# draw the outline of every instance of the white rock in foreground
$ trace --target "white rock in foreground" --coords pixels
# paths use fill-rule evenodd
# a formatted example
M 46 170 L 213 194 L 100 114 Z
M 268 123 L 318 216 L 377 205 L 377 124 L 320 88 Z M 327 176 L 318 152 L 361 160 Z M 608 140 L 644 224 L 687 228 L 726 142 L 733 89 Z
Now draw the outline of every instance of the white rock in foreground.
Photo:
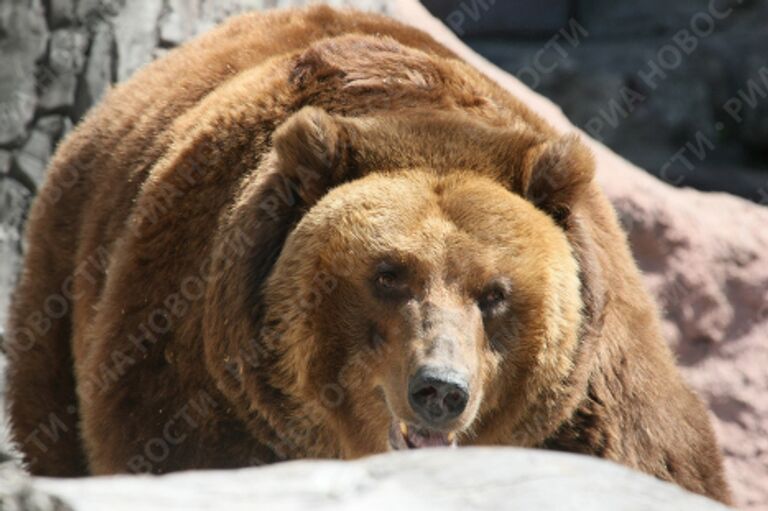
M 185 472 L 163 476 L 115 476 L 73 480 L 35 479 L 34 486 L 62 499 L 76 511 L 227 510 L 332 510 L 400 511 L 419 509 L 447 511 L 488 510 L 546 510 L 677 511 L 682 510 L 715 511 L 728 509 L 718 503 L 618 465 L 594 458 L 550 451 L 503 448 L 463 448 L 459 449 L 432 449 L 379 455 L 351 462 L 333 461 L 298 461 L 242 470 Z

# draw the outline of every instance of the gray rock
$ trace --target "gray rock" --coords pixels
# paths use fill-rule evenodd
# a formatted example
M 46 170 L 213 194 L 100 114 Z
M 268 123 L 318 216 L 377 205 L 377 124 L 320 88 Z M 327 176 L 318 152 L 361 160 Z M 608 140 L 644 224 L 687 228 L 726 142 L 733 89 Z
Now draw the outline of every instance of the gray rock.
M 58 141 L 56 142 L 60 141 L 70 133 L 74 128 L 74 124 L 72 120 L 68 117 L 64 117 L 63 120 L 63 129 L 60 136 Z
M 3 30 L 4 36 L 1 43 L 5 50 L 24 50 L 28 55 L 36 58 L 42 55 L 46 48 L 46 43 L 48 35 L 42 4 L 40 0 L 13 0 L 0 3 L 0 26 Z
M 0 178 L 8 174 L 10 170 L 11 166 L 12 156 L 10 152 L 4 150 L 0 150 Z
M 114 37 L 111 25 L 105 22 L 99 22 L 93 26 L 93 33 L 89 57 L 77 99 L 76 116 L 81 116 L 91 106 L 100 100 L 114 81 L 113 71 L 113 53 Z
M 73 126 L 72 122 L 69 117 L 61 115 L 49 115 L 39 119 L 35 125 L 35 130 L 39 130 L 47 135 L 51 142 L 51 147 L 54 150 L 63 137 L 67 135 L 72 130 Z
M 38 89 L 40 93 L 39 106 L 45 110 L 52 110 L 73 106 L 75 101 L 75 95 L 78 81 L 77 76 L 82 70 L 85 64 L 85 54 L 88 44 L 88 38 L 85 30 L 65 28 L 54 31 L 51 36 L 50 45 L 50 51 L 47 63 L 38 69 Z
M 108 22 L 126 5 L 126 0 L 77 0 L 77 4 L 75 12 L 78 20 L 86 26 L 91 26 L 100 22 Z
M 17 468 L 8 464 L 0 463 L 0 510 L 7 511 L 71 511 L 70 507 L 57 498 L 48 495 L 33 488 L 31 479 Z
M 117 81 L 124 81 L 138 69 L 152 60 L 154 50 L 158 42 L 157 26 L 163 6 L 163 0 L 146 0 L 139 2 L 127 2 L 125 7 L 121 9 L 114 19 L 115 35 L 118 56 L 117 75 Z
M 0 2 L 0 32 L 3 36 L 0 40 L 0 144 L 12 143 L 23 138 L 26 131 L 26 126 L 33 117 L 37 102 L 35 86 L 35 63 L 43 54 L 46 48 L 47 30 L 40 0 L 15 0 Z
M 571 511 L 596 510 L 634 510 L 677 511 L 683 509 L 702 511 L 726 510 L 724 506 L 638 472 L 599 459 L 562 453 L 505 448 L 427 449 L 385 454 L 352 461 L 300 461 L 234 471 L 189 472 L 164 476 L 123 476 L 72 480 L 36 479 L 33 487 L 59 497 L 77 511 L 186 510 L 238 510 L 267 509 L 294 510 L 355 510 L 388 511 L 395 509 L 438 509 L 442 511 L 490 510 L 548 510 Z
M 18 457 L 15 448 L 15 444 L 12 440 L 10 429 L 6 415 L 5 397 L 6 387 L 6 381 L 5 376 L 8 364 L 7 357 L 3 354 L 5 345 L 5 332 L 4 327 L 0 327 L 0 468 L 5 462 L 14 460 Z
M 161 17 L 159 24 L 160 41 L 166 45 L 173 46 L 178 45 L 197 34 L 198 30 L 198 21 L 200 18 L 200 4 L 197 2 L 191 2 L 184 0 L 168 0 L 167 8 Z
M 55 30 L 51 33 L 50 44 L 49 64 L 53 71 L 57 73 L 79 73 L 83 68 L 85 60 L 85 54 L 88 44 L 88 38 L 86 32 L 81 29 L 76 29 L 67 28 Z
M 38 106 L 43 110 L 48 111 L 71 107 L 75 102 L 75 97 L 77 86 L 77 76 L 71 73 L 53 75 L 51 80 L 45 87 L 40 89 L 39 103 Z
M 11 292 L 16 281 L 17 275 L 21 262 L 21 236 L 23 225 L 31 200 L 31 196 L 28 190 L 18 182 L 8 177 L 0 177 L 0 261 L 3 261 L 0 265 L 0 324 L 5 326 L 7 319 L 7 313 Z
M 168 48 L 160 47 L 159 48 L 155 48 L 152 55 L 152 59 L 155 60 L 162 58 L 170 51 L 172 51 Z
M 18 182 L 10 178 L 4 177 L 0 179 L 0 232 L 2 232 L 2 240 L 17 244 L 21 239 L 20 233 L 22 229 L 27 210 L 32 198 L 30 192 Z
M 49 3 L 48 11 L 49 21 L 51 26 L 56 27 L 72 24 L 76 19 L 76 0 L 56 0 Z
M 225 19 L 233 15 L 250 10 L 262 10 L 267 7 L 277 7 L 280 2 L 273 0 L 271 6 L 267 0 L 235 0 L 226 2 L 222 2 L 214 0 L 202 0 L 197 12 L 198 18 L 196 21 L 195 33 L 200 33 L 206 31 Z M 287 5 L 283 5 L 280 7 L 287 7 Z
M 64 134 L 67 127 L 66 123 L 67 117 L 60 115 L 49 115 L 39 119 L 35 125 L 35 129 L 40 130 L 52 138 L 53 141 L 57 140 Z
M 2 496 L 11 493 L 4 485 L 7 485 L 12 479 L 23 475 L 22 470 L 23 465 L 21 456 L 12 437 L 10 426 L 7 416 L 6 406 L 4 406 L 5 388 L 6 383 L 4 378 L 8 363 L 7 358 L 3 355 L 4 337 L 4 330 L 0 327 L 0 510 L 7 510 L 2 504 Z
M 176 1 L 170 0 L 170 12 L 165 21 L 161 21 L 161 39 L 167 38 L 168 43 L 172 44 L 183 34 L 190 36 L 196 35 L 210 29 L 230 16 L 253 10 L 263 10 L 269 8 L 280 8 L 299 7 L 308 5 L 307 0 L 229 0 L 225 2 L 218 0 L 202 0 L 194 7 L 192 2 Z M 390 13 L 393 4 L 392 0 L 323 0 L 322 3 L 337 7 L 354 7 L 360 10 L 384 13 Z M 162 26 L 167 25 L 165 35 L 163 35 Z M 174 12 L 178 14 L 176 18 Z
M 39 190 L 43 182 L 48 161 L 51 157 L 53 146 L 53 137 L 44 131 L 39 129 L 35 129 L 31 131 L 30 136 L 27 141 L 15 155 L 16 164 L 22 173 L 34 183 L 36 190 Z

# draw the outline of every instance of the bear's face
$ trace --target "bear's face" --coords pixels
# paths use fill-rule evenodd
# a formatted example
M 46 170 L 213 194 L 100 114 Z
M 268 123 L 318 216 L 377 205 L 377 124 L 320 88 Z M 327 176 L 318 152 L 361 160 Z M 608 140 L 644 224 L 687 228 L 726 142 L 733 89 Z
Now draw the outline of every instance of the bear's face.
M 527 387 L 538 378 L 556 379 L 566 377 L 580 318 L 579 271 L 563 231 L 543 212 L 485 177 L 456 171 L 440 178 L 430 171 L 407 170 L 391 174 L 369 176 L 333 190 L 309 211 L 286 242 L 267 291 L 268 310 L 280 316 L 304 303 L 303 311 L 286 337 L 306 344 L 296 351 L 304 376 L 300 392 L 319 405 L 337 430 L 345 455 L 357 456 L 385 450 L 470 442 L 502 408 L 515 407 L 524 418 Z
M 244 189 L 221 232 L 214 266 L 221 269 L 208 290 L 205 321 L 206 361 L 209 371 L 246 421 L 256 410 L 254 429 L 261 431 L 263 419 L 282 435 L 284 456 L 355 457 L 385 450 L 452 444 L 484 444 L 535 445 L 558 423 L 554 415 L 564 413 L 585 309 L 580 271 L 568 224 L 579 225 L 571 213 L 590 186 L 594 167 L 589 153 L 573 137 L 555 138 L 512 127 L 491 126 L 458 112 L 404 112 L 393 116 L 339 117 L 308 107 L 290 117 L 273 135 L 273 147 Z M 244 251 L 241 232 L 252 241 Z

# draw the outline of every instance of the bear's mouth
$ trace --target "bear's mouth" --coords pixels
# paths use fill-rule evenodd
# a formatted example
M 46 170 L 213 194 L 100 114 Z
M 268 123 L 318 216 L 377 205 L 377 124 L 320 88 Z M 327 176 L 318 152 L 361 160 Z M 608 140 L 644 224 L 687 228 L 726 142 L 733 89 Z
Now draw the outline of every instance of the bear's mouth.
M 395 420 L 391 425 L 389 438 L 391 449 L 396 450 L 417 449 L 431 447 L 454 447 L 457 445 L 455 433 L 451 432 L 447 433 L 411 425 L 403 421 Z

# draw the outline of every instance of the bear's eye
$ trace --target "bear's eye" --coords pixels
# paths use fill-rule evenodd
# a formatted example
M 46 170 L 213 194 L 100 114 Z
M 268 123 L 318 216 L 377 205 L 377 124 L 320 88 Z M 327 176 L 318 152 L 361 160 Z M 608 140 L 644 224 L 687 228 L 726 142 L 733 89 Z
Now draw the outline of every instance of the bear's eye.
M 488 316 L 493 315 L 501 311 L 505 306 L 508 294 L 508 286 L 502 282 L 496 282 L 483 291 L 477 301 L 479 307 L 484 316 Z
M 379 287 L 386 288 L 392 288 L 396 286 L 397 282 L 397 277 L 396 273 L 389 271 L 384 271 L 377 274 L 376 279 L 376 283 Z
M 407 292 L 407 285 L 405 277 L 405 272 L 403 268 L 394 264 L 386 262 L 382 262 L 376 266 L 372 282 L 375 294 L 380 298 L 386 298 L 386 299 L 403 297 Z

